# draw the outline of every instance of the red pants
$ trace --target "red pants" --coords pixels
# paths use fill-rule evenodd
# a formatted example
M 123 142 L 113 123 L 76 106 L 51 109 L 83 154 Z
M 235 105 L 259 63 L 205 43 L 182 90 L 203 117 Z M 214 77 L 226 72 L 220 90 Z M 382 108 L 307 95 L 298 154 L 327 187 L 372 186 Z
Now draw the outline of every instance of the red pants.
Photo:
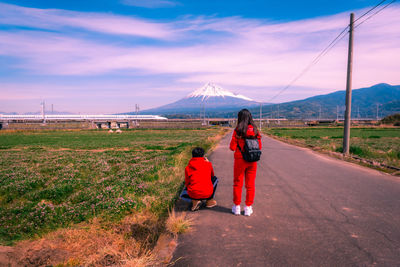
M 241 201 L 241 197 L 243 184 L 243 179 L 245 178 L 246 195 L 246 199 L 245 204 L 250 207 L 253 203 L 255 194 L 255 182 L 257 167 L 257 162 L 247 162 L 242 159 L 234 159 L 234 170 L 233 193 L 233 201 L 235 205 L 240 205 Z

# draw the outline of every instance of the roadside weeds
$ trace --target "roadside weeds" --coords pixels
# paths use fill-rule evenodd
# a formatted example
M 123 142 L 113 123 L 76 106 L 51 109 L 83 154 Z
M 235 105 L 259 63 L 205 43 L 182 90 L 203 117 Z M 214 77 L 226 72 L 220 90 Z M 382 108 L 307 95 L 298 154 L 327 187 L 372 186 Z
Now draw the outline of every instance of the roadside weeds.
M 351 154 L 347 156 L 343 155 L 343 153 L 335 152 L 321 148 L 321 147 L 303 143 L 292 138 L 282 137 L 271 134 L 263 133 L 267 136 L 276 140 L 280 141 L 300 147 L 307 148 L 312 150 L 338 159 L 357 164 L 390 174 L 396 176 L 400 176 L 400 169 L 396 167 L 391 166 L 381 163 L 377 161 L 365 159 Z

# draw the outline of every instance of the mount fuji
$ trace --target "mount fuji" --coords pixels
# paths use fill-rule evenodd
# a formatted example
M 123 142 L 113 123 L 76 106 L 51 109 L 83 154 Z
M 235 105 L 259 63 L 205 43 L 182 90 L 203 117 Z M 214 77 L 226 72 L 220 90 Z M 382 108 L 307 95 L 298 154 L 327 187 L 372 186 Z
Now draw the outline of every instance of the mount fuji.
M 231 113 L 236 114 L 241 108 L 259 105 L 259 103 L 245 96 L 239 94 L 235 94 L 212 83 L 207 83 L 202 87 L 194 91 L 185 97 L 175 102 L 156 108 L 146 110 L 139 112 L 142 114 L 159 114 L 167 116 L 180 114 L 186 116 L 196 117 L 205 110 L 207 114 L 212 113 L 214 117 L 220 115 L 224 117 Z

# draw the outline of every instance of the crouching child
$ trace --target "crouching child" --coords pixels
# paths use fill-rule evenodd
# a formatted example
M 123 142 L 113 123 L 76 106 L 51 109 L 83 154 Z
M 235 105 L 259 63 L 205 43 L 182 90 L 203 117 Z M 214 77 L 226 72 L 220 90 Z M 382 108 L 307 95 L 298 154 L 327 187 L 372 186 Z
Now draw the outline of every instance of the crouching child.
M 192 150 L 192 158 L 189 162 L 185 169 L 185 187 L 183 191 L 180 195 L 182 199 L 192 202 L 192 206 L 191 210 L 194 211 L 198 210 L 201 206 L 203 201 L 206 201 L 206 207 L 210 208 L 215 207 L 217 203 L 214 199 L 215 192 L 217 187 L 218 181 L 217 177 L 215 177 L 212 165 L 204 155 L 204 148 L 197 147 Z

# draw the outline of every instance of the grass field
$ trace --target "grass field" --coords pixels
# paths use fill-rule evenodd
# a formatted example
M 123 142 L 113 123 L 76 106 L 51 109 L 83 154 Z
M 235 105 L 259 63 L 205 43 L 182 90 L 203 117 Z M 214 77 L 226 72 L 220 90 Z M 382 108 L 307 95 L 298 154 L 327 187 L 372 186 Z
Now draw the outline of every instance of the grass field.
M 350 153 L 366 159 L 372 160 L 392 166 L 399 167 L 400 169 L 400 128 L 380 128 L 351 128 Z M 325 128 L 315 127 L 310 127 L 308 128 L 264 128 L 264 133 L 286 138 L 294 139 L 302 144 L 311 146 L 325 150 L 338 152 L 342 152 L 343 132 L 343 127 L 329 127 Z
M 0 244 L 11 244 L 19 240 L 34 237 L 58 228 L 66 227 L 95 217 L 108 221 L 117 221 L 132 212 L 146 208 L 161 217 L 166 214 L 183 181 L 183 168 L 189 158 L 189 152 L 193 146 L 199 145 L 207 149 L 212 145 L 215 136 L 221 132 L 220 128 L 212 129 L 184 130 L 127 130 L 120 134 L 97 130 L 70 131 L 0 132 Z

